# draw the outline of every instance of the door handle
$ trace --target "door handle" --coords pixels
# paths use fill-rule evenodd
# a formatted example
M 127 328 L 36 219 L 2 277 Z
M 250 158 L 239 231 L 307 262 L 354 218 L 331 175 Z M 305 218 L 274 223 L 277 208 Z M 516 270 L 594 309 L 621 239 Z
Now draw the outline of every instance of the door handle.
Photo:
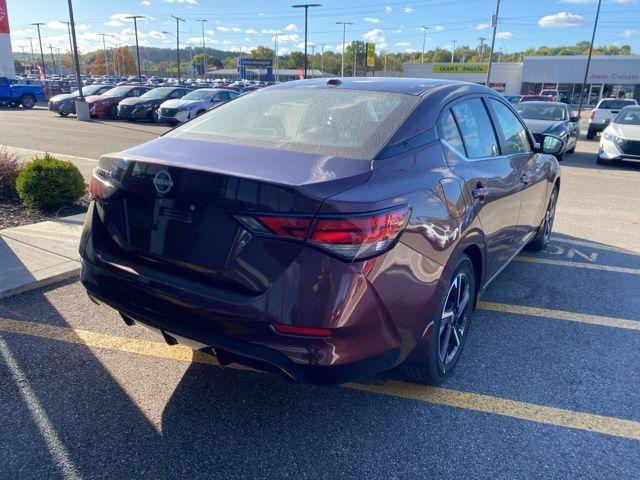
M 474 198 L 477 198 L 481 200 L 484 200 L 484 196 L 485 197 L 490 193 L 489 189 L 479 184 L 477 187 L 473 189 L 472 193 Z

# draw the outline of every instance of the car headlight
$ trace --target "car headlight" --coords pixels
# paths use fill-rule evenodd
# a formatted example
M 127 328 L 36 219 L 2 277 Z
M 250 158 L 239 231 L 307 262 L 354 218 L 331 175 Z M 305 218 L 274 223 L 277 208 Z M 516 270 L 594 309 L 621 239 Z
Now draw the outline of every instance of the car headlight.
M 609 132 L 605 132 L 604 134 L 604 138 L 609 141 L 619 144 L 625 141 L 623 138 Z

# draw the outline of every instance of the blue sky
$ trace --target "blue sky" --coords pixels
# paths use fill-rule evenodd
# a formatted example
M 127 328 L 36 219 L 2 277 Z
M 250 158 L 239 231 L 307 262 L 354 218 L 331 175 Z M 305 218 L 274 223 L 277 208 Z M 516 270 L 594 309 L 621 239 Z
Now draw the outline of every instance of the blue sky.
M 196 19 L 206 19 L 206 42 L 208 46 L 226 50 L 247 51 L 258 44 L 273 46 L 273 33 L 280 33 L 280 52 L 285 53 L 303 48 L 304 30 L 303 10 L 290 8 L 294 1 L 268 0 L 245 0 L 240 2 L 213 0 L 75 0 L 74 5 L 80 47 L 85 51 L 103 47 L 99 33 L 108 33 L 107 44 L 112 45 L 134 44 L 133 26 L 127 15 L 144 15 L 149 18 L 138 22 L 141 44 L 163 47 L 174 47 L 176 38 L 161 32 L 175 32 L 175 20 L 171 18 L 172 13 L 186 19 L 181 25 L 181 46 L 201 45 L 201 25 Z M 347 42 L 354 39 L 376 42 L 378 50 L 399 51 L 421 50 L 423 37 L 421 25 L 429 26 L 425 48 L 450 48 L 452 44 L 477 46 L 479 37 L 491 37 L 490 20 L 496 0 L 424 0 L 420 1 L 340 0 L 318 0 L 322 7 L 310 9 L 309 22 L 309 44 L 318 49 L 341 51 L 342 29 L 335 21 L 354 22 L 347 30 Z M 502 0 L 496 48 L 509 52 L 545 45 L 573 44 L 590 38 L 596 8 L 595 0 Z M 27 37 L 37 35 L 31 22 L 45 22 L 43 29 L 43 44 L 64 49 L 69 48 L 66 26 L 59 21 L 69 20 L 65 1 L 39 0 L 7 0 L 14 50 L 30 49 Z M 630 44 L 634 53 L 640 53 L 640 0 L 604 0 L 595 44 Z

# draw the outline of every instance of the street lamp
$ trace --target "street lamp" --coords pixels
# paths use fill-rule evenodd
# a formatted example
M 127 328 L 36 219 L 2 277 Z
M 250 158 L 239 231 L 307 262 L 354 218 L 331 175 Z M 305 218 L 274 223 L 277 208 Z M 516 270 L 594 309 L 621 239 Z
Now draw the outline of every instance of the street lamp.
M 38 36 L 40 49 L 41 58 L 42 74 L 45 77 L 42 79 L 46 79 L 46 70 L 44 56 L 42 45 L 40 26 L 45 25 L 45 23 L 33 23 L 29 24 L 37 27 Z
M 185 20 L 179 17 L 172 15 L 171 15 L 176 21 L 176 35 L 177 57 L 177 81 L 179 85 L 180 83 L 180 56 L 179 35 L 179 23 L 180 21 L 184 22 Z
M 102 36 L 103 44 L 103 48 L 105 67 L 105 74 L 107 75 L 109 74 L 108 63 L 108 59 L 106 47 L 105 37 L 110 36 L 110 35 L 104 33 L 100 33 L 97 35 Z
M 323 6 L 320 4 L 300 4 L 296 5 L 293 5 L 292 8 L 305 8 L 305 38 L 304 61 L 304 77 L 306 80 L 307 76 L 308 59 L 307 56 L 307 36 L 308 14 L 308 9 L 311 7 L 318 7 Z
M 450 64 L 451 63 L 454 63 L 454 54 L 457 41 L 453 40 L 452 43 L 451 60 Z
M 172 36 L 177 39 L 177 36 L 174 34 L 170 32 L 166 31 L 162 31 L 162 34 L 164 34 Z
M 345 49 L 346 29 L 346 25 L 353 25 L 353 23 L 351 22 L 336 22 L 336 24 L 340 24 L 343 25 L 343 31 L 342 52 L 342 57 L 341 72 L 341 76 L 344 77 L 344 63 Z
M 201 22 L 202 32 L 202 39 L 203 61 L 203 78 L 205 78 L 206 80 L 207 72 L 207 63 L 206 54 L 205 39 L 205 35 L 204 24 L 208 21 L 205 19 L 198 19 L 200 20 L 195 20 Z
M 424 29 L 423 30 L 423 42 L 422 46 L 421 63 L 424 63 L 424 56 L 425 48 L 426 36 L 428 28 L 427 26 L 421 26 L 420 28 Z
M 127 16 L 126 19 L 133 19 L 134 23 L 135 36 L 136 46 L 137 68 L 138 75 L 138 79 L 140 84 L 142 83 L 141 78 L 141 71 L 140 60 L 139 45 L 138 38 L 137 23 L 137 19 L 146 18 L 146 17 L 139 15 L 135 15 L 131 16 Z

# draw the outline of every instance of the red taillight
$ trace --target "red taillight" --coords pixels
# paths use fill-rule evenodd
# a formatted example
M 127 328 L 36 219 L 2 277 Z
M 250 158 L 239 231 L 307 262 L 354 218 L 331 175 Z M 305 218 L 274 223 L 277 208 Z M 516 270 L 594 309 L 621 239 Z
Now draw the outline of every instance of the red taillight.
M 89 182 L 89 192 L 92 197 L 104 200 L 108 199 L 114 192 L 115 188 L 109 183 L 108 178 L 111 173 L 99 167 L 94 170 Z
M 302 327 L 298 326 L 281 324 L 272 324 L 272 327 L 276 333 L 287 335 L 311 336 L 318 337 L 327 337 L 331 336 L 331 329 L 325 328 Z
M 369 214 L 363 214 L 326 217 L 282 217 L 261 215 L 257 216 L 242 216 L 238 217 L 248 228 L 257 233 L 291 239 L 304 240 L 311 245 L 328 251 L 344 259 L 351 260 L 358 260 L 371 257 L 382 253 L 390 248 L 406 226 L 409 218 L 409 208 L 405 206 L 384 212 L 373 212 Z

